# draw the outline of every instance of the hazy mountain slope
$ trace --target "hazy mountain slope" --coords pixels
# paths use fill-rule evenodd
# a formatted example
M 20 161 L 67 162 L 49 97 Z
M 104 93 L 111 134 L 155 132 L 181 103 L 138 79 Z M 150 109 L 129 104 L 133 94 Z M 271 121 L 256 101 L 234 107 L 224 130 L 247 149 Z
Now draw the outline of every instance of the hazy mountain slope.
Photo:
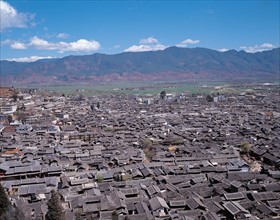
M 243 51 L 238 51 L 232 50 L 224 52 L 203 48 L 183 48 L 171 47 L 161 51 L 139 52 L 128 52 L 112 55 L 98 54 L 79 56 L 69 56 L 59 59 L 39 61 L 28 63 L 22 63 L 5 61 L 1 61 L 1 76 L 2 80 L 10 80 L 23 82 L 44 80 L 49 81 L 67 81 L 94 80 L 106 78 L 107 80 L 113 76 L 114 80 L 117 76 L 123 79 L 138 76 L 138 79 L 149 77 L 160 78 L 163 74 L 165 78 L 174 78 L 200 77 L 207 78 L 220 77 L 229 79 L 232 78 L 277 78 L 279 75 L 279 56 L 280 50 L 279 48 L 268 51 L 253 53 L 247 53 Z

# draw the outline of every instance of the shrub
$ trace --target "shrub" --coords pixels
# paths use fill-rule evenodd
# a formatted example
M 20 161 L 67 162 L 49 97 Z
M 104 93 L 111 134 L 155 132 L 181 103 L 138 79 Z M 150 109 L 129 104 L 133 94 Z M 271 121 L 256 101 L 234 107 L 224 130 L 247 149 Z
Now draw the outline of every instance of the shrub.
M 98 174 L 97 173 L 96 177 L 95 177 L 97 182 L 102 183 L 104 181 L 104 177 L 102 175 Z
M 248 142 L 242 142 L 240 145 L 241 151 L 242 153 L 247 154 L 250 152 L 251 148 L 251 144 Z

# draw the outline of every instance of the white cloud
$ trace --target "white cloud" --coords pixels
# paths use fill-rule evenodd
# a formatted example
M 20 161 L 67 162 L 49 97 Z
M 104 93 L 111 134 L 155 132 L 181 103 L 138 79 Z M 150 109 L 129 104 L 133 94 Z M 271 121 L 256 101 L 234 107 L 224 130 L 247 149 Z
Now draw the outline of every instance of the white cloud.
M 229 50 L 230 49 L 224 48 L 218 49 L 219 52 L 225 52 Z
M 116 45 L 115 44 L 114 49 L 116 49 L 120 48 L 120 45 Z
M 0 23 L 0 30 L 2 31 L 9 28 L 24 28 L 28 26 L 28 22 L 32 20 L 34 17 L 34 15 L 27 13 L 21 13 L 19 12 L 8 3 L 4 1 L 1 0 L 0 3 L 0 12 L 1 16 Z
M 13 42 L 15 43 L 11 44 L 11 48 L 16 49 L 25 49 L 32 48 L 40 50 L 56 50 L 61 53 L 63 53 L 67 51 L 78 52 L 84 51 L 85 52 L 89 52 L 99 50 L 100 46 L 99 42 L 92 40 L 80 39 L 76 41 L 72 42 L 66 42 L 62 41 L 58 42 L 50 42 L 46 40 L 40 38 L 36 36 L 35 36 L 31 38 L 29 43 Z
M 187 47 L 190 43 L 192 45 L 193 44 L 197 44 L 201 42 L 198 40 L 187 39 L 175 45 L 178 47 Z
M 15 42 L 10 45 L 12 49 L 27 49 L 26 45 L 25 45 L 22 43 L 19 42 Z
M 9 61 L 24 62 L 32 62 L 42 59 L 52 59 L 57 57 L 45 56 L 47 57 L 34 56 L 30 56 L 32 57 L 24 57 L 18 58 L 6 59 Z
M 169 46 L 161 45 L 162 44 L 158 44 L 156 45 L 134 45 L 126 49 L 125 52 L 137 52 L 152 51 L 163 50 L 167 48 Z
M 241 46 L 240 49 L 244 50 L 246 52 L 251 53 L 260 52 L 273 49 L 274 48 L 276 48 L 276 46 L 270 43 L 264 43 L 264 44 L 252 46 Z
M 269 43 L 265 43 L 263 44 L 259 47 L 272 49 L 275 47 L 273 44 Z
M 156 38 L 150 37 L 149 38 L 143 39 L 142 38 L 139 42 L 139 44 L 159 44 L 159 42 Z
M 162 44 L 160 44 L 160 43 L 157 39 L 153 37 L 148 37 L 150 38 L 142 39 L 139 41 L 139 45 L 134 45 L 124 50 L 124 52 L 137 52 L 152 51 L 163 50 L 169 47 Z
M 75 42 L 72 42 L 65 45 L 65 49 L 61 51 L 94 51 L 99 49 L 100 47 L 100 46 L 99 42 L 95 41 L 89 41 L 85 39 L 81 39 Z
M 38 49 L 46 49 L 48 48 L 50 50 L 55 49 L 55 44 L 51 43 L 36 36 L 35 36 L 30 39 L 30 43 L 26 46 L 33 46 Z
M 63 33 L 59 33 L 57 36 L 57 38 L 60 38 L 65 39 L 69 37 L 69 34 Z

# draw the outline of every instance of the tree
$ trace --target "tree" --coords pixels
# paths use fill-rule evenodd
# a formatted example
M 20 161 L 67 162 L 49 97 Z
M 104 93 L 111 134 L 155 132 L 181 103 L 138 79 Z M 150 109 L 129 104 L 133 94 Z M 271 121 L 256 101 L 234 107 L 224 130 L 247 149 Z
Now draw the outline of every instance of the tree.
M 247 154 L 250 152 L 251 148 L 251 144 L 248 142 L 242 142 L 240 146 L 241 150 L 242 153 Z
M 8 115 L 7 119 L 9 124 L 13 121 L 13 119 L 12 115 Z
M 160 95 L 161 99 L 164 99 L 166 96 L 166 91 L 161 91 Z
M 156 155 L 155 149 L 151 147 L 152 148 L 146 148 L 142 151 L 145 153 L 146 158 L 150 161 L 152 161 L 153 157 Z
M 147 138 L 144 138 L 140 140 L 140 143 L 143 149 L 147 148 L 151 148 L 152 147 L 152 143 L 151 139 Z
M 104 177 L 100 174 L 97 174 L 96 177 L 97 182 L 102 183 L 104 181 Z
M 90 106 L 91 111 L 95 110 L 94 109 L 94 105 L 92 103 Z
M 213 102 L 214 100 L 214 99 L 209 93 L 206 97 L 206 100 L 209 102 Z
M 26 115 L 25 110 L 26 112 L 26 108 L 22 103 L 22 106 L 18 108 L 14 114 L 15 118 L 20 121 L 23 121 L 24 120 Z
M 16 102 L 18 98 L 17 92 L 16 94 L 15 92 L 12 96 L 14 102 Z
M 112 220 L 118 220 L 118 218 L 119 220 L 118 215 L 116 211 L 113 211 L 112 214 Z
M 97 104 L 97 108 L 100 109 L 100 102 L 98 100 Z
M 84 95 L 82 94 L 81 93 L 78 97 L 78 101 L 83 101 L 84 99 Z
M 8 211 L 11 207 L 11 204 L 5 191 L 1 184 L 0 185 L 0 219 L 5 219 L 3 218 L 2 218 Z
M 51 197 L 47 204 L 48 206 L 48 212 L 46 214 L 46 220 L 63 220 L 63 212 L 62 214 L 63 209 L 61 203 L 59 194 L 53 190 L 51 192 Z
M 154 149 L 152 141 L 148 138 L 143 138 L 145 139 L 142 139 L 140 143 L 144 153 L 145 153 L 146 158 L 150 161 L 151 161 L 153 157 L 154 157 L 156 153 L 155 152 L 155 147 Z

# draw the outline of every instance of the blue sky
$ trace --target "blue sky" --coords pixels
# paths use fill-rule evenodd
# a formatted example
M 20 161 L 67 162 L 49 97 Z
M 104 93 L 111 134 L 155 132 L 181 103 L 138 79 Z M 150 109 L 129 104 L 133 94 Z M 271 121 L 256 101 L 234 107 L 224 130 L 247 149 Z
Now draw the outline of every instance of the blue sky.
M 230 49 L 243 50 L 250 52 L 256 52 L 279 47 L 279 19 L 279 0 L 266 0 L 256 1 L 252 0 L 234 1 L 199 1 L 158 1 L 88 1 L 78 0 L 74 1 L 60 0 L 32 0 L 4 1 L 0 0 L 1 12 L 1 60 L 6 59 L 20 61 L 33 61 L 40 58 L 63 57 L 69 55 L 80 55 L 96 53 L 114 54 L 129 51 L 133 52 L 155 50 L 162 50 L 169 46 L 188 47 L 204 47 L 222 51 Z

